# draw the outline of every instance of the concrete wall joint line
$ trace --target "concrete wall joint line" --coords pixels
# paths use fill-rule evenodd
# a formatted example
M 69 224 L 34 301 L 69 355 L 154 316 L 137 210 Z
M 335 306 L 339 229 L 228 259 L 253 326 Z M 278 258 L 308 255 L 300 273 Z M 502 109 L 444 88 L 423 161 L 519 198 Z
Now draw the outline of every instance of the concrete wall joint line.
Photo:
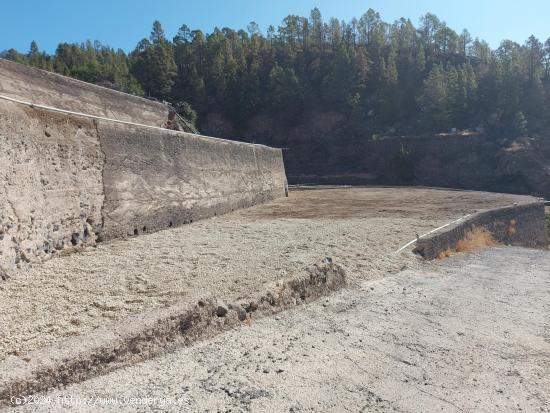
M 235 141 L 227 139 L 213 137 L 209 136 L 199 135 L 167 129 L 162 127 L 126 121 L 100 116 L 77 112 L 26 101 L 3 95 L 0 95 L 0 99 L 34 108 L 36 108 L 54 112 L 67 114 L 96 120 L 100 120 L 132 126 L 163 131 L 176 134 L 182 134 L 189 136 L 211 140 L 249 146 L 266 146 L 251 143 Z

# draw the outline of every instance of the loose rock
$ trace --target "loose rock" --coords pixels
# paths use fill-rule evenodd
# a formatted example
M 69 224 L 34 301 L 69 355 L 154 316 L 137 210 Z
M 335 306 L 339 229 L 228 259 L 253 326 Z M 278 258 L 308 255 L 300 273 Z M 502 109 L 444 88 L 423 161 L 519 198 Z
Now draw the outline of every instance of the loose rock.
M 228 310 L 227 309 L 224 305 L 218 305 L 218 306 L 216 310 L 216 315 L 219 317 L 223 317 L 227 314 Z

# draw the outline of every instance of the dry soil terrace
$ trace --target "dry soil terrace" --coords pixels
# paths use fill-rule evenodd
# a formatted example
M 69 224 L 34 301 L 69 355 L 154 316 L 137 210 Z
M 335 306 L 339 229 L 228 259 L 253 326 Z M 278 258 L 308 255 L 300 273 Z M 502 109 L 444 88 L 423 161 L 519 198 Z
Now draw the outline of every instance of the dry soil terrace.
M 20 412 L 195 412 L 344 412 L 549 412 L 550 405 L 550 251 L 498 246 L 480 251 L 457 255 L 424 268 L 408 269 L 394 276 L 360 283 L 357 288 L 347 288 L 309 305 L 290 310 L 283 315 L 266 318 L 186 348 L 77 384 L 41 395 L 39 404 L 25 405 Z M 131 399 L 148 401 L 139 404 Z
M 398 248 L 420 234 L 474 211 L 525 201 L 530 198 L 511 195 L 412 188 L 347 188 L 339 189 L 292 190 L 288 198 L 169 230 L 99 245 L 71 255 L 55 258 L 41 265 L 25 268 L 18 274 L 0 284 L 0 360 L 11 354 L 20 355 L 71 336 L 82 334 L 101 326 L 108 326 L 125 317 L 147 310 L 168 306 L 189 296 L 209 292 L 221 297 L 237 300 L 261 289 L 264 284 L 299 275 L 305 268 L 327 256 L 346 269 L 349 280 L 352 284 L 398 272 L 406 266 L 434 265 L 412 258 L 408 251 L 396 255 Z

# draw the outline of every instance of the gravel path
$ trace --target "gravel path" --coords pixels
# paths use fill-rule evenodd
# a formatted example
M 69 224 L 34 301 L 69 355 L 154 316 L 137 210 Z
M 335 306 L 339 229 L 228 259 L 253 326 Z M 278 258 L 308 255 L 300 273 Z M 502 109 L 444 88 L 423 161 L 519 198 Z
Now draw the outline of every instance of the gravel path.
M 317 302 L 221 335 L 210 341 L 41 396 L 39 405 L 26 406 L 17 411 L 66 412 L 91 412 L 273 411 L 454 412 L 468 411 L 497 412 L 549 412 L 550 406 L 550 252 L 507 247 L 496 247 L 475 253 L 461 254 L 420 269 L 404 271 L 394 276 L 372 281 L 361 281 L 357 287 L 344 290 Z
M 77 335 L 145 310 L 168 306 L 190 294 L 209 291 L 224 297 L 236 299 L 261 289 L 262 285 L 286 277 L 298 275 L 304 268 L 328 256 L 346 269 L 351 282 L 377 278 L 400 270 L 410 259 L 409 255 L 394 255 L 395 250 L 421 233 L 475 210 L 510 204 L 521 198 L 512 195 L 399 188 L 292 190 L 290 197 L 260 206 L 173 229 L 101 245 L 69 256 L 55 258 L 41 265 L 26 269 L 6 282 L 0 282 L 0 361 L 8 354 L 18 355 L 73 335 Z

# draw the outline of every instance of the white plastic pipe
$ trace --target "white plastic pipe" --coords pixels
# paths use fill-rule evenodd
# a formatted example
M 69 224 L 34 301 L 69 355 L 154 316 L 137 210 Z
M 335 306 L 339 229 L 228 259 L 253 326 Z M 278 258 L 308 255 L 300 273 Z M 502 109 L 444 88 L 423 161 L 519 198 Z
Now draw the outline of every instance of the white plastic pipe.
M 420 239 L 429 235 L 437 231 L 459 222 L 464 219 L 472 215 L 473 214 L 468 214 L 456 220 L 439 227 L 428 232 L 418 237 L 418 239 L 413 240 L 406 244 L 395 252 L 395 253 L 399 253 L 400 252 L 414 243 L 419 239 Z

